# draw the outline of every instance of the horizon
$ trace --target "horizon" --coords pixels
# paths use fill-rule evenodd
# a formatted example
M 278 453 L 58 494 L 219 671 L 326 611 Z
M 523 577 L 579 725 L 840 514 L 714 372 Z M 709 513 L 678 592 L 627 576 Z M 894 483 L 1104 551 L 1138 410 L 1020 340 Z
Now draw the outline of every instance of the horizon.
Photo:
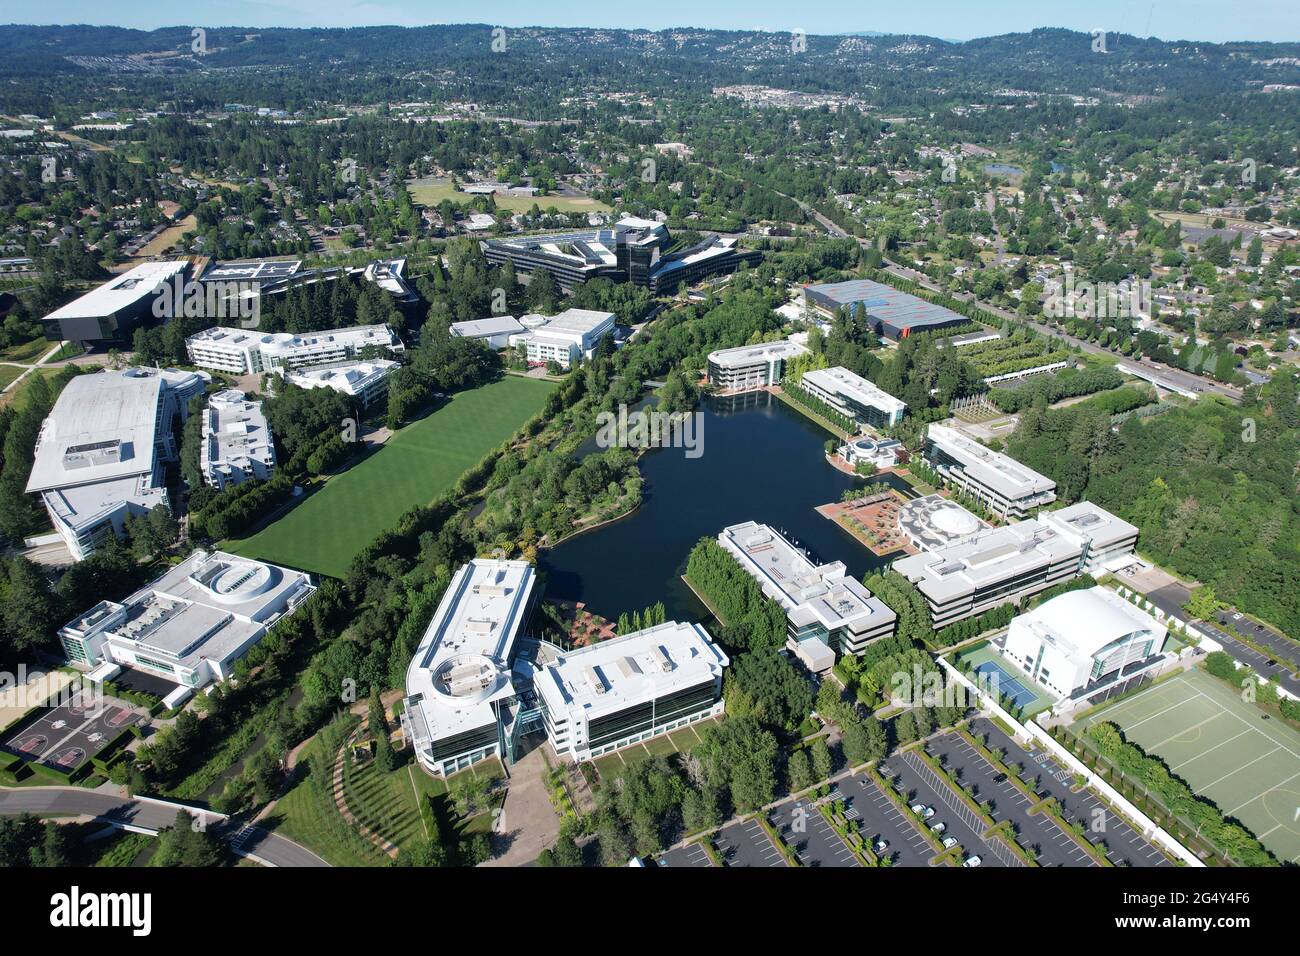
M 283 0 L 270 4 L 249 0 L 235 0 L 208 6 L 195 25 L 271 29 L 335 29 L 378 26 L 409 27 L 452 25 L 477 22 L 512 28 L 642 30 L 659 31 L 681 29 L 783 32 L 802 29 L 811 35 L 836 36 L 859 34 L 914 35 L 955 42 L 1055 28 L 1087 33 L 1097 30 L 1170 42 L 1300 42 L 1300 4 L 1266 0 L 1238 10 L 1205 0 L 1176 4 L 1127 0 L 1097 0 L 1082 10 L 1078 5 L 1052 5 L 1012 0 L 974 5 L 956 0 L 937 0 L 904 8 L 858 9 L 846 16 L 833 0 L 811 0 L 801 6 L 797 17 L 790 17 L 787 6 L 770 0 L 737 3 L 724 0 L 702 14 L 696 5 L 677 0 L 664 0 L 652 10 L 594 9 L 571 0 L 551 4 L 542 19 L 534 5 L 512 0 L 482 5 L 483 20 L 463 20 L 429 15 L 418 0 L 367 2 L 355 0 Z M 103 5 L 86 0 L 52 0 L 40 7 L 42 22 L 12 22 L 16 26 L 106 26 L 147 31 L 190 25 L 175 21 L 175 10 L 133 0 L 124 0 L 106 12 Z

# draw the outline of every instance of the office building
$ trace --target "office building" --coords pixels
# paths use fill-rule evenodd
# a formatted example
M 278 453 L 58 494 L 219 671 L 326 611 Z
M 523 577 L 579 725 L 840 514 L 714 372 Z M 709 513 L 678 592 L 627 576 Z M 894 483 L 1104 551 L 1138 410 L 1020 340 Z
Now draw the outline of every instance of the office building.
M 329 267 L 303 270 L 299 260 L 250 260 L 220 263 L 212 262 L 198 278 L 203 284 L 230 285 L 230 294 L 255 299 L 283 295 L 293 290 L 317 284 L 333 282 L 345 277 L 358 277 L 375 285 L 393 297 L 399 309 L 417 305 L 420 298 L 404 279 L 405 258 L 375 261 L 363 266 Z
M 935 629 L 1010 602 L 1014 602 L 1085 573 L 1100 569 L 1105 564 L 1133 551 L 1138 529 L 1088 501 L 1057 512 L 1050 512 L 1033 519 L 964 534 L 970 524 L 952 525 L 953 541 L 922 553 L 894 561 L 893 568 L 914 583 L 926 600 Z
M 87 346 L 129 346 L 135 330 L 151 320 L 156 297 L 178 281 L 183 281 L 190 267 L 188 259 L 142 263 L 43 317 L 42 321 L 46 338 L 55 341 L 67 340 Z
M 1107 588 L 1101 586 L 1064 593 L 1015 618 L 1009 627 L 1002 656 L 1036 683 L 1061 698 L 1083 695 L 1114 678 L 1133 674 L 1135 667 L 1160 654 L 1168 631 L 1152 617 Z
M 142 516 L 157 505 L 169 506 L 164 477 L 165 464 L 179 457 L 173 428 L 177 419 L 184 420 L 190 399 L 203 392 L 210 377 L 203 373 L 136 368 L 121 371 L 106 371 L 76 376 L 67 383 L 41 427 L 26 491 L 40 494 L 53 526 L 66 543 L 74 560 L 85 559 L 111 534 L 122 535 L 127 516 Z
M 725 391 L 739 391 L 760 388 L 780 383 L 784 376 L 787 365 L 793 358 L 809 353 L 806 346 L 789 340 L 717 350 L 709 354 L 707 359 L 708 379 L 710 384 Z
M 817 566 L 801 551 L 770 527 L 751 521 L 727 527 L 718 537 L 718 541 L 759 584 L 765 594 L 779 604 L 787 614 L 788 644 L 794 650 L 803 641 L 816 641 L 841 654 L 858 654 L 872 641 L 891 635 L 896 627 L 896 614 L 848 573 L 842 561 Z M 820 648 L 813 648 L 812 657 L 822 653 Z
M 405 351 L 405 346 L 389 325 L 371 325 L 304 333 L 265 333 L 237 328 L 215 327 L 204 330 L 186 339 L 186 349 L 193 364 L 237 375 L 293 369 L 338 362 L 354 358 L 380 357 Z
M 839 366 L 804 372 L 799 384 L 805 391 L 824 402 L 859 425 L 882 429 L 897 425 L 903 419 L 906 404 L 850 370 Z
M 136 669 L 175 683 L 180 700 L 194 689 L 229 678 L 233 665 L 279 621 L 291 614 L 316 590 L 309 574 L 220 552 L 197 551 L 121 603 L 104 600 L 59 630 L 59 639 L 70 663 L 91 669 L 109 665 Z
M 887 285 L 867 279 L 856 279 L 841 282 L 812 284 L 804 287 L 805 304 L 832 317 L 843 307 L 851 315 L 864 319 L 875 333 L 890 340 L 897 340 L 919 332 L 933 332 L 970 324 L 971 320 L 958 313 Z
M 933 551 L 946 547 L 989 527 L 987 523 L 953 500 L 938 494 L 933 494 L 912 499 L 903 503 L 899 509 L 897 521 L 899 528 L 914 548 L 924 551 Z
M 241 390 L 229 389 L 211 395 L 203 415 L 200 465 L 205 482 L 218 490 L 250 480 L 269 480 L 275 468 L 275 452 L 271 433 L 260 402 L 249 401 Z
M 521 334 L 526 330 L 514 316 L 502 315 L 481 319 L 452 323 L 449 330 L 451 336 L 477 339 L 484 342 L 489 348 L 500 350 L 508 346 L 511 335 Z
M 558 755 L 585 761 L 723 713 L 724 703 L 722 694 L 723 672 L 730 660 L 700 624 L 670 622 L 563 653 L 558 658 L 537 668 L 531 679 L 550 742 Z
M 631 282 L 659 294 L 670 294 L 681 286 L 712 276 L 734 272 L 741 264 L 761 262 L 761 252 L 740 248 L 734 239 L 711 236 L 686 249 L 664 254 L 673 241 L 666 227 L 655 221 L 624 216 L 611 228 L 599 228 L 555 234 L 489 239 L 481 242 L 482 251 L 491 265 L 513 264 L 518 274 L 529 275 L 538 270 L 549 272 L 566 292 L 590 278 L 606 278 L 618 282 Z
M 522 347 L 526 350 L 528 364 L 543 365 L 553 361 L 568 369 L 574 361 L 592 357 L 597 346 L 605 336 L 614 333 L 615 313 L 571 308 L 554 316 L 526 315 L 519 320 L 524 330 L 507 337 L 510 347 Z
M 420 765 L 430 773 L 441 777 L 493 756 L 507 757 L 520 707 L 512 675 L 520 632 L 531 611 L 536 572 L 527 562 L 475 558 L 456 572 L 417 648 L 407 672 L 403 725 Z
M 870 465 L 877 469 L 892 468 L 906 457 L 906 452 L 901 442 L 895 439 L 859 437 L 839 447 L 838 455 L 851 466 Z
M 928 426 L 925 447 L 925 457 L 942 478 L 983 504 L 992 512 L 1007 520 L 1022 518 L 1034 510 L 1055 501 L 1055 482 L 1004 454 L 995 452 L 954 428 L 933 423 Z
M 363 361 L 348 361 L 317 366 L 291 371 L 280 369 L 276 370 L 285 380 L 302 388 L 331 388 L 357 400 L 363 409 L 383 398 L 388 391 L 388 376 L 400 366 L 398 362 L 382 359 Z

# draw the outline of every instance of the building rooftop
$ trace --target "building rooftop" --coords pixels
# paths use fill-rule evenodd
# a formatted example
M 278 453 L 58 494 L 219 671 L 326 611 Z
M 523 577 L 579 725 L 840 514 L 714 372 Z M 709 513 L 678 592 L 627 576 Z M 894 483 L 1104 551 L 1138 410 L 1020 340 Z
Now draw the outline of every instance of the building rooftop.
M 201 277 L 201 281 L 236 281 L 257 283 L 288 278 L 298 272 L 301 267 L 301 260 L 246 260 L 211 264 Z
M 209 397 L 203 425 L 204 446 L 202 458 L 205 467 L 219 470 L 226 466 L 247 470 L 253 461 L 260 461 L 270 464 L 274 462 L 274 450 L 271 434 L 260 402 L 248 401 L 244 392 L 228 388 Z
M 1016 619 L 1019 625 L 1028 627 L 1038 636 L 1057 647 L 1069 657 L 1077 661 L 1086 661 L 1114 642 L 1137 632 L 1163 633 L 1165 629 L 1149 614 L 1134 606 L 1108 588 L 1098 586 L 1064 593 L 1047 601 Z
M 409 721 L 417 745 L 491 724 L 497 720 L 491 703 L 515 694 L 510 678 L 510 660 L 535 584 L 535 570 L 527 562 L 476 558 L 457 571 L 422 638 L 407 671 L 406 687 Z
M 543 666 L 534 678 L 534 688 L 552 712 L 584 709 L 590 719 L 611 713 L 703 683 L 717 677 L 730 662 L 726 654 L 714 644 L 706 630 L 700 624 L 669 622 L 562 654 L 558 660 Z
M 91 318 L 110 315 L 135 306 L 139 301 L 153 294 L 188 268 L 188 259 L 142 263 L 45 316 L 45 321 L 78 318 Z
M 454 336 L 474 338 L 523 332 L 524 328 L 515 317 L 508 315 L 503 315 L 452 323 L 450 327 L 450 334 Z
M 936 305 L 887 285 L 867 279 L 856 279 L 840 282 L 805 285 L 805 295 L 821 303 L 862 309 L 873 318 L 899 329 L 925 328 L 925 326 L 969 321 L 963 316 L 942 306 Z
M 993 451 L 954 428 L 934 423 L 928 425 L 927 438 L 959 462 L 972 479 L 1012 500 L 1055 491 L 1055 482 L 1004 454 Z
M 399 362 L 382 359 L 337 362 L 284 373 L 281 369 L 275 370 L 284 374 L 289 381 L 301 387 L 328 387 L 350 393 L 377 377 L 382 378 L 400 366 Z
M 780 359 L 787 360 L 799 355 L 809 352 L 806 346 L 787 339 L 769 343 L 742 346 L 717 350 L 708 354 L 708 361 L 722 368 L 744 367 L 755 363 Z
M 891 395 L 861 376 L 845 368 L 839 366 L 809 371 L 804 373 L 803 380 L 812 382 L 829 392 L 841 394 L 860 404 L 877 408 L 888 414 L 901 413 L 906 409 L 906 403 Z

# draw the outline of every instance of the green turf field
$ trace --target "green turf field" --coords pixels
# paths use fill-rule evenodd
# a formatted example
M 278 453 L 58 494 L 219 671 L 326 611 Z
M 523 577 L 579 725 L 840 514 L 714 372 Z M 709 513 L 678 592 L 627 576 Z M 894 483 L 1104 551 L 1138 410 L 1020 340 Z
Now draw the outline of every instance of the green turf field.
M 1226 816 L 1239 818 L 1280 861 L 1300 862 L 1300 733 L 1276 719 L 1264 720 L 1262 710 L 1244 701 L 1223 682 L 1201 671 L 1190 671 L 1087 716 L 1086 725 L 1105 720 L 1119 725 L 1129 740 L 1162 759 L 1198 793 L 1213 801 Z
M 513 213 L 527 212 L 535 205 L 544 212 L 553 207 L 562 213 L 583 212 L 607 212 L 611 209 L 605 204 L 589 197 L 556 195 L 534 196 L 516 196 L 493 194 L 495 208 Z M 434 179 L 407 182 L 408 190 L 414 202 L 431 207 L 436 206 L 445 199 L 460 204 L 467 204 L 475 197 L 457 190 L 449 179 Z
M 270 526 L 246 539 L 226 543 L 223 547 L 235 553 L 337 577 L 344 576 L 354 556 L 412 507 L 428 503 L 450 488 L 459 476 L 541 410 L 553 383 L 508 375 L 497 382 L 457 395 L 430 415 L 399 430 L 382 449 L 348 471 L 329 480 L 324 487 Z

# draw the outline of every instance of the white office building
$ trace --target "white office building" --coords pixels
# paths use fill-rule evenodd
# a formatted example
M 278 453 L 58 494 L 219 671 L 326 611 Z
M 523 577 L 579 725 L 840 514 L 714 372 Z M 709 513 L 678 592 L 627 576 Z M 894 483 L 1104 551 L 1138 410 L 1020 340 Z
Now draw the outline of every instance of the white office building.
M 700 624 L 670 622 L 561 654 L 557 659 L 538 668 L 531 679 L 550 742 L 558 755 L 584 761 L 721 714 L 725 706 L 722 694 L 723 673 L 730 660 Z
M 401 365 L 397 362 L 383 359 L 332 363 L 293 371 L 281 369 L 276 370 L 286 381 L 303 388 L 331 388 L 357 400 L 363 408 L 384 397 L 388 389 L 388 376 Z
M 449 326 L 450 336 L 476 339 L 484 342 L 488 347 L 499 350 L 508 346 L 511 336 L 525 333 L 525 327 L 513 316 L 504 315 L 453 323 Z
M 903 420 L 906 404 L 878 387 L 868 380 L 845 368 L 839 366 L 805 372 L 801 378 L 800 385 L 805 391 L 824 402 L 859 425 L 883 429 L 896 425 Z
M 933 423 L 928 426 L 925 454 L 932 467 L 947 481 L 984 504 L 991 511 L 1005 519 L 1023 518 L 1035 509 L 1053 502 L 1055 498 L 1055 482 L 1003 454 L 995 452 L 952 427 Z
M 406 348 L 393 329 L 386 325 L 372 325 L 305 333 L 267 333 L 237 328 L 215 327 L 204 330 L 186 340 L 187 351 L 193 364 L 237 375 L 293 369 L 344 361 L 365 354 L 379 356 L 388 352 L 402 352 Z
M 777 384 L 783 379 L 788 362 L 794 358 L 808 353 L 807 346 L 792 340 L 781 341 L 717 350 L 709 354 L 707 359 L 708 379 L 710 384 L 726 391 L 738 391 L 755 389 Z
M 134 668 L 178 684 L 178 695 L 230 677 L 232 666 L 280 620 L 294 612 L 316 589 L 308 574 L 220 552 L 196 551 L 181 563 L 168 569 L 163 575 L 122 602 L 102 601 L 59 630 L 59 638 L 70 663 L 92 669 L 107 663 Z
M 897 614 L 848 573 L 842 561 L 817 566 L 801 551 L 770 527 L 752 521 L 727 527 L 718 537 L 718 541 L 759 584 L 766 595 L 776 601 L 787 612 L 788 646 L 795 651 L 804 641 L 816 641 L 841 654 L 858 654 L 872 641 L 891 635 L 896 628 Z M 799 655 L 813 659 L 825 656 L 816 646 Z
M 229 389 L 211 395 L 204 413 L 200 457 L 201 470 L 206 483 L 218 490 L 250 480 L 269 480 L 272 476 L 276 460 L 272 436 L 260 402 L 249 401 L 241 390 Z
M 519 706 L 512 674 L 519 632 L 530 612 L 535 580 L 535 570 L 525 561 L 476 559 L 458 569 L 423 636 L 408 669 L 403 724 L 420 765 L 430 773 L 441 777 L 493 756 L 505 758 Z
M 567 369 L 575 360 L 591 357 L 601 340 L 614 331 L 615 313 L 572 308 L 549 318 L 533 314 L 522 316 L 518 322 L 525 330 L 508 336 L 508 344 L 512 347 L 524 346 L 528 363 L 535 365 L 544 365 L 552 361 Z
M 935 629 L 1010 602 L 1015 602 L 1079 575 L 1101 569 L 1103 565 L 1133 551 L 1137 537 L 1137 528 L 1088 501 L 1032 519 L 966 534 L 973 525 L 946 524 L 943 529 L 953 532 L 953 542 L 894 562 L 893 569 L 907 577 L 926 599 Z
M 1062 699 L 1087 692 L 1091 686 L 1131 672 L 1123 670 L 1160 654 L 1168 631 L 1152 617 L 1107 588 L 1101 586 L 1064 593 L 1011 621 L 1002 655 L 1036 683 Z
M 34 462 L 25 491 L 40 494 L 53 526 L 66 543 L 74 560 L 81 560 L 96 550 L 111 533 L 121 537 L 127 516 L 142 516 L 157 505 L 169 506 L 164 477 L 164 464 L 179 457 L 172 428 L 177 419 L 184 420 L 190 399 L 203 392 L 210 377 L 203 373 L 141 368 L 79 375 L 67 383 L 42 426 L 34 450 Z

